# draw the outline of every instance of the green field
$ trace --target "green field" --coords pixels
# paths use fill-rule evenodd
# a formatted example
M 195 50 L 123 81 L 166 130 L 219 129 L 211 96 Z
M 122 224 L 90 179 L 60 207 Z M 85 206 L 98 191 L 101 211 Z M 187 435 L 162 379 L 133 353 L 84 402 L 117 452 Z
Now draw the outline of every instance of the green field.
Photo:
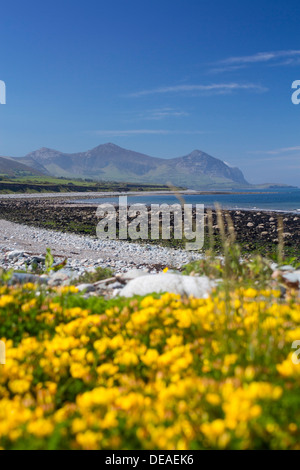
M 168 186 L 164 185 L 144 184 L 120 182 L 106 182 L 98 181 L 96 182 L 89 179 L 73 179 L 59 178 L 44 176 L 24 176 L 10 177 L 0 173 L 0 194 L 27 193 L 67 192 L 112 191 L 148 191 L 169 190 Z

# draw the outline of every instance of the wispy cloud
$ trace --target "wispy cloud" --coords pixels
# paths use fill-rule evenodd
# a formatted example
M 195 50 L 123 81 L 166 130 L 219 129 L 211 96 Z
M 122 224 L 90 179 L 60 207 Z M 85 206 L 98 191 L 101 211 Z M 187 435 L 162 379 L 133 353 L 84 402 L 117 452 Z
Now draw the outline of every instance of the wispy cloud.
M 230 93 L 234 91 L 241 90 L 253 91 L 260 92 L 268 91 L 268 89 L 260 85 L 249 83 L 244 84 L 238 83 L 226 83 L 224 84 L 211 84 L 207 85 L 197 84 L 190 84 L 171 86 L 161 87 L 145 90 L 137 91 L 126 96 L 133 97 L 138 97 L 157 94 L 180 93 L 193 93 L 198 92 L 203 93 L 207 92 L 220 94 L 221 93 Z
M 143 113 L 139 115 L 139 118 L 147 120 L 160 120 L 168 118 L 174 118 L 190 116 L 188 115 L 190 114 L 184 111 L 168 107 L 164 107 L 166 108 L 155 109 L 146 111 Z
M 283 51 L 261 52 L 252 55 L 242 56 L 238 56 L 230 57 L 215 63 L 217 67 L 210 70 L 213 72 L 217 72 L 232 71 L 249 66 L 255 64 L 263 64 L 275 66 L 295 65 L 299 64 L 300 54 L 300 50 L 287 50 Z
M 136 136 L 140 135 L 166 135 L 177 134 L 194 135 L 207 133 L 204 131 L 188 131 L 160 129 L 130 129 L 128 130 L 100 130 L 92 131 L 92 133 L 101 136 L 116 137 Z
M 254 154 L 273 155 L 280 155 L 295 152 L 300 152 L 300 146 L 294 146 L 296 147 L 291 147 L 281 148 L 273 150 L 264 150 L 266 151 L 261 150 L 249 152 L 249 153 Z

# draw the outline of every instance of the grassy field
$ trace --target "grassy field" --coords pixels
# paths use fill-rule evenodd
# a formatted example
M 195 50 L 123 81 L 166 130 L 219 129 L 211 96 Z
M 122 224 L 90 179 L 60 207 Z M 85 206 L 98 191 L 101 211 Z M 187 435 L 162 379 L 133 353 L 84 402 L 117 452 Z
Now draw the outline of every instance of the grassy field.
M 98 182 L 90 180 L 71 180 L 71 179 L 37 176 L 8 177 L 4 175 L 0 175 L 0 194 L 27 193 L 36 193 L 59 192 L 81 192 L 114 191 L 150 191 L 169 190 L 169 187 L 165 185 L 141 184 L 135 183 Z

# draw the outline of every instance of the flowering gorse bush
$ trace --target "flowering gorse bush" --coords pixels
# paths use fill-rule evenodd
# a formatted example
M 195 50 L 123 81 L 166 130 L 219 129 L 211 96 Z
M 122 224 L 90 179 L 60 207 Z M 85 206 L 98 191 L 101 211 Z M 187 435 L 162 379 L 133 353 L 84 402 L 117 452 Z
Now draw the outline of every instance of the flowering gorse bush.
M 300 338 L 300 298 L 280 299 L 280 291 L 238 288 L 230 292 L 216 292 L 206 299 L 183 298 L 170 294 L 107 301 L 93 297 L 85 300 L 73 287 L 56 288 L 46 294 L 41 288 L 28 283 L 22 287 L 0 287 L 0 339 L 6 343 L 6 365 L 0 365 L 0 446 L 4 449 L 198 449 L 206 448 L 254 449 L 300 449 L 300 367 L 291 361 L 291 342 Z

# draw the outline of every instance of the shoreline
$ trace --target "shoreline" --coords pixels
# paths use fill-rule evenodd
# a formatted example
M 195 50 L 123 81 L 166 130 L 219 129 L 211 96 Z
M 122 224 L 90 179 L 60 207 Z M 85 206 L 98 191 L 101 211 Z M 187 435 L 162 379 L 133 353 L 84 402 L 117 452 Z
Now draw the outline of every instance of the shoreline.
M 51 202 L 59 201 L 63 204 L 68 204 L 74 207 L 95 207 L 99 205 L 99 202 L 92 202 L 93 199 L 104 199 L 123 196 L 131 197 L 168 196 L 178 196 L 179 201 L 180 197 L 189 196 L 239 195 L 253 195 L 278 194 L 278 191 L 263 191 L 259 190 L 247 191 L 213 191 L 206 191 L 186 190 L 172 191 L 162 190 L 160 191 L 111 191 L 107 192 L 103 191 L 82 193 L 83 192 L 61 193 L 28 193 L 0 194 L 0 202 L 11 201 L 43 201 L 48 200 Z M 300 215 L 300 208 L 290 209 L 263 208 L 254 206 L 250 207 L 227 205 L 223 205 L 219 204 L 222 211 L 236 211 L 263 212 L 284 215 Z M 210 209 L 215 210 L 215 205 L 211 203 L 204 204 L 205 210 Z M 151 204 L 145 203 L 148 208 Z M 118 206 L 115 202 L 111 205 Z M 89 200 L 89 202 L 81 202 L 81 201 Z M 131 205 L 129 200 L 128 205 Z
M 38 198 L 30 199 L 26 198 L 0 199 L 0 218 L 22 226 L 34 227 L 38 229 L 53 230 L 57 233 L 72 234 L 96 238 L 96 227 L 99 221 L 96 216 L 96 209 L 99 204 L 80 204 L 72 202 L 69 198 Z M 300 214 L 255 209 L 251 210 L 233 209 L 235 210 L 222 210 L 222 214 L 227 211 L 231 216 L 237 237 L 237 241 L 241 244 L 245 253 L 259 252 L 263 254 L 271 254 L 276 252 L 278 242 L 277 225 L 277 220 L 280 215 L 283 220 L 286 254 L 300 259 L 299 241 L 300 237 Z M 175 249 L 183 249 L 185 244 L 183 240 L 149 240 L 136 241 L 139 246 L 168 247 Z M 213 211 L 213 235 L 218 248 L 219 232 L 215 211 Z M 203 251 L 208 248 L 207 237 L 208 231 L 206 226 L 205 246 Z M 118 239 L 114 241 L 121 245 L 123 241 Z M 134 244 L 129 239 L 125 243 Z
M 0 200 L 11 199 L 22 199 L 55 198 L 66 198 L 70 199 L 79 197 L 82 199 L 94 198 L 95 199 L 105 197 L 123 196 L 125 195 L 130 196 L 161 195 L 173 195 L 177 194 L 188 195 L 239 195 L 262 194 L 278 194 L 280 191 L 267 191 L 255 190 L 251 191 L 247 190 L 243 191 L 231 190 L 214 190 L 210 191 L 182 190 L 175 191 L 171 190 L 162 190 L 160 191 L 111 191 L 89 192 L 84 193 L 80 192 L 50 193 L 26 193 L 0 194 Z

